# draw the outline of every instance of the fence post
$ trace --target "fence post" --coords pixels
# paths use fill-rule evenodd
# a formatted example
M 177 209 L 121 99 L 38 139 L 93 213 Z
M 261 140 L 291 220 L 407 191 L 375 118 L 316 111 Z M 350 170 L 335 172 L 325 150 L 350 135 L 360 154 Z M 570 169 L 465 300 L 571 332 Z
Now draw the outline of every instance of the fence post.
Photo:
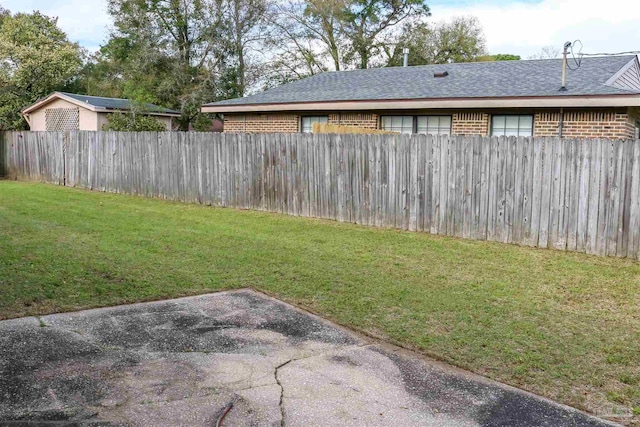
M 6 151 L 7 153 L 6 144 L 6 132 L 2 131 L 0 131 L 0 178 L 4 177 L 6 173 Z
M 65 131 L 63 135 L 63 149 L 62 153 L 63 157 L 63 186 L 67 186 L 68 167 L 69 161 L 68 163 L 69 141 L 69 131 Z

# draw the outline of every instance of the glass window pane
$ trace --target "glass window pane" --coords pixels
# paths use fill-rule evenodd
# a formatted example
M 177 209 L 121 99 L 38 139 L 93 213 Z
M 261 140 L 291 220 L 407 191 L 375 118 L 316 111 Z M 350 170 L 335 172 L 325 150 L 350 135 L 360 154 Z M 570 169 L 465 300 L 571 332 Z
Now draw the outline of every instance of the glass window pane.
M 520 130 L 524 129 L 532 129 L 533 127 L 533 117 L 531 116 L 520 116 L 519 125 Z
M 446 135 L 450 134 L 451 130 L 451 116 L 440 116 L 439 121 L 438 134 L 442 135 Z
M 492 136 L 532 136 L 533 130 L 533 116 L 529 115 L 494 115 L 492 118 Z
M 389 131 L 405 133 L 412 133 L 413 129 L 413 116 L 382 116 L 382 128 Z
M 451 126 L 451 116 L 417 116 L 417 133 L 423 134 L 442 135 L 446 135 L 450 134 Z
M 301 132 L 306 133 L 311 133 L 313 130 L 313 123 L 328 123 L 328 116 L 306 116 L 301 118 Z
M 507 128 L 516 129 L 518 128 L 519 116 L 506 116 L 506 122 L 505 127 Z
M 409 133 L 409 134 L 413 133 L 413 116 L 403 116 L 402 119 L 402 128 L 401 132 L 404 133 Z
M 302 120 L 301 124 L 302 122 L 301 130 L 303 133 L 312 131 L 311 130 L 310 128 L 311 126 L 311 122 L 309 117 L 303 117 Z
M 427 130 L 428 116 L 418 116 L 417 119 L 417 133 L 420 134 L 426 134 Z
M 492 118 L 493 122 L 492 124 L 494 129 L 500 130 L 500 129 L 504 130 L 505 125 L 506 117 L 502 115 L 503 116 L 493 116 Z
M 385 130 L 391 130 L 392 128 L 392 116 L 383 116 L 382 119 L 382 129 Z
M 519 116 L 519 129 L 518 136 L 532 136 L 533 122 L 533 116 L 527 115 L 523 115 Z

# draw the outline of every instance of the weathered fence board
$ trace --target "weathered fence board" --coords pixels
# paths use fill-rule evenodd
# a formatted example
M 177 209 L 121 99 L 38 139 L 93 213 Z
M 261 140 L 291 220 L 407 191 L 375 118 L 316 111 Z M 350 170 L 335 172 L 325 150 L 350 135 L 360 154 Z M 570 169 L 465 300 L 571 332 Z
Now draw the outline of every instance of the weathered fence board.
M 155 133 L 63 132 L 0 132 L 0 174 L 11 179 L 26 180 L 204 204 L 279 212 L 291 215 L 327 218 L 348 222 L 484 240 L 495 241 L 621 257 L 640 258 L 640 141 L 551 139 L 386 135 Z

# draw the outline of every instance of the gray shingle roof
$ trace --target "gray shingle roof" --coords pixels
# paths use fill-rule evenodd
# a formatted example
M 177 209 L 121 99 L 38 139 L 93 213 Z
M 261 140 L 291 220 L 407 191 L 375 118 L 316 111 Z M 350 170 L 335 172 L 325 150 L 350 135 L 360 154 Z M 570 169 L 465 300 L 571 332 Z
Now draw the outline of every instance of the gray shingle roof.
M 111 110 L 130 110 L 131 104 L 128 99 L 114 98 L 102 97 L 83 95 L 61 92 L 59 93 L 81 102 L 89 104 L 95 107 Z M 145 104 L 145 110 L 151 112 L 159 113 L 180 114 L 180 112 L 149 103 Z
M 443 98 L 518 97 L 594 95 L 609 95 L 637 93 L 604 84 L 636 56 L 585 57 L 577 70 L 567 70 L 567 91 L 560 91 L 562 63 L 560 59 L 462 63 L 405 67 L 395 67 L 322 73 L 250 96 L 207 104 L 213 106 L 336 101 L 386 100 Z M 448 77 L 434 78 L 434 72 L 448 71 Z

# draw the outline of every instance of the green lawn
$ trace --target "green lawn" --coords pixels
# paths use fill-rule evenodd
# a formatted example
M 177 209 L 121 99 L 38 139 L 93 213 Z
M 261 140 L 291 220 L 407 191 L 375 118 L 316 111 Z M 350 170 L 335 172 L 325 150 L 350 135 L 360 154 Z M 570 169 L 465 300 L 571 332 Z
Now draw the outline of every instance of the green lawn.
M 617 411 L 635 411 L 637 423 L 640 413 L 640 266 L 638 262 L 464 240 L 265 213 L 207 207 L 70 189 L 56 186 L 0 181 L 0 319 L 187 295 L 249 286 L 305 307 L 334 321 L 417 349 L 433 357 L 601 415 Z

